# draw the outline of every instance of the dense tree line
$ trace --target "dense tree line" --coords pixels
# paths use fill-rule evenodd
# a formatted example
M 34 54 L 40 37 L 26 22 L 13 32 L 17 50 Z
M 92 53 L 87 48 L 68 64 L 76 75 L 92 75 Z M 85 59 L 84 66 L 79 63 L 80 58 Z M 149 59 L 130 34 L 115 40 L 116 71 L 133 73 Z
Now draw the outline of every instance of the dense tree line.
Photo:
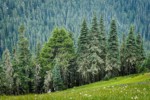
M 137 27 L 134 32 L 140 32 L 140 34 L 143 38 L 144 42 L 144 47 L 149 50 L 150 50 L 150 29 L 150 23 L 149 14 L 150 6 L 149 8 L 150 2 L 150 0 L 0 0 L 0 58 L 2 58 L 2 53 L 6 48 L 12 53 L 14 48 L 16 48 L 16 44 L 18 40 L 18 30 L 17 30 L 20 25 L 20 23 L 24 23 L 24 25 L 26 28 L 25 35 L 29 41 L 30 47 L 31 52 L 34 53 L 36 50 L 36 46 L 38 42 L 38 41 L 43 45 L 44 42 L 48 40 L 48 37 L 52 35 L 48 33 L 51 32 L 55 26 L 63 26 L 67 28 L 69 30 L 73 32 L 73 37 L 76 41 L 74 42 L 77 44 L 78 37 L 80 33 L 80 21 L 81 23 L 83 17 L 87 16 L 87 21 L 89 24 L 92 18 L 92 11 L 96 11 L 98 15 L 99 18 L 102 13 L 105 20 L 106 18 L 106 26 L 109 26 L 112 17 L 116 18 L 117 20 L 116 25 L 119 26 L 118 31 L 118 37 L 120 40 L 122 36 L 121 32 L 124 32 L 126 34 L 130 24 L 132 23 Z M 109 27 L 106 27 L 105 31 L 108 33 L 109 31 Z M 82 17 L 78 17 L 78 16 L 82 16 Z
M 0 94 L 14 94 L 19 95 L 17 94 L 34 93 L 42 93 L 50 91 L 57 91 L 67 89 L 76 86 L 87 84 L 98 81 L 107 79 L 121 75 L 127 75 L 141 72 L 147 70 L 149 67 L 149 57 L 146 57 L 143 45 L 143 40 L 140 34 L 135 35 L 135 29 L 132 25 L 127 36 L 123 35 L 121 44 L 120 42 L 119 44 L 118 31 L 115 19 L 112 19 L 109 30 L 109 34 L 106 34 L 106 28 L 104 22 L 103 16 L 100 17 L 99 21 L 95 13 L 92 20 L 91 25 L 88 25 L 85 17 L 81 25 L 80 34 L 78 39 L 78 43 L 77 47 L 76 47 L 72 33 L 63 28 L 56 28 L 52 31 L 52 35 L 49 39 L 43 46 L 38 42 L 35 50 L 36 50 L 35 54 L 31 53 L 30 49 L 29 40 L 25 37 L 25 33 L 26 29 L 24 25 L 21 25 L 18 30 L 19 34 L 18 38 L 17 47 L 13 49 L 12 55 L 7 48 L 3 53 L 2 60 L 0 63 Z M 87 26 L 91 26 L 90 28 Z

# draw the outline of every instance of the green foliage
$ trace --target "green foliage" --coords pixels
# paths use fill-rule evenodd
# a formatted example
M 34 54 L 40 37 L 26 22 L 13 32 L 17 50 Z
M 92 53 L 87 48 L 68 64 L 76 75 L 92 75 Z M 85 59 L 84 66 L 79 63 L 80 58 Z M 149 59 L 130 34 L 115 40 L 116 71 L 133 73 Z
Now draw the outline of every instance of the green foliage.
M 0 76 L 5 76 L 0 78 L 0 93 L 12 94 L 37 93 L 46 92 L 50 90 L 54 91 L 65 89 L 79 85 L 98 81 L 104 78 L 107 79 L 118 75 L 121 67 L 121 74 L 123 75 L 135 73 L 145 71 L 146 67 L 149 67 L 149 58 L 145 59 L 144 45 L 148 50 L 149 44 L 149 39 L 147 22 L 149 22 L 147 18 L 147 14 L 148 3 L 146 1 L 130 1 L 102 0 L 83 0 L 65 1 L 65 3 L 60 0 L 55 1 L 49 0 L 35 0 L 29 1 L 21 0 L 23 1 L 17 0 L 14 3 L 14 0 L 1 0 L 0 3 L 0 22 L 2 23 L 0 26 L 0 59 L 2 58 L 1 53 L 7 48 L 8 48 L 6 55 L 4 57 L 3 61 L 0 61 Z M 106 26 L 108 26 L 110 22 L 110 18 L 114 16 L 117 20 L 115 24 L 115 20 L 112 20 L 111 25 L 109 36 L 107 36 L 108 29 L 104 24 L 103 17 L 100 18 L 100 22 L 98 25 L 96 14 L 94 14 L 91 25 L 91 29 L 89 31 L 87 23 L 89 23 L 92 15 L 94 9 L 98 15 L 103 14 L 105 19 L 107 19 Z M 134 23 L 137 28 L 134 32 L 141 32 L 135 39 L 133 28 L 132 27 L 129 33 L 126 40 L 124 36 L 119 53 L 119 48 L 118 37 L 120 37 L 122 31 L 126 33 L 130 23 Z M 86 20 L 84 19 L 82 24 L 79 38 L 78 39 L 79 32 L 80 26 L 79 24 L 82 20 L 81 16 L 86 16 Z M 47 34 L 53 29 L 54 26 L 64 26 L 68 29 L 66 30 L 62 28 L 55 28 L 51 34 Z M 138 14 L 136 8 L 140 6 L 144 10 L 138 10 Z M 146 14 L 139 14 L 140 11 Z M 20 23 L 24 23 L 25 24 L 20 26 Z M 42 44 L 47 41 L 43 46 L 42 48 Z M 115 28 L 119 25 L 119 29 Z M 77 45 L 77 38 L 79 43 Z M 50 39 L 47 38 L 51 35 Z M 18 27 L 19 25 L 19 30 L 17 31 Z M 106 37 L 108 37 L 108 42 L 106 38 Z M 145 41 L 141 38 L 143 37 Z M 75 55 L 75 50 L 77 52 Z M 12 55 L 12 58 L 9 56 Z M 8 49 L 10 52 L 9 54 Z
M 47 73 L 46 74 L 44 78 L 44 86 L 43 87 L 45 92 L 48 92 L 50 88 L 54 87 L 52 85 L 52 71 L 50 70 L 45 72 Z
M 6 80 L 7 79 L 3 76 L 5 76 L 2 63 L 0 65 L 0 87 L 1 91 L 0 89 L 0 94 L 4 94 L 5 93 L 6 87 L 5 88 L 4 83 Z
M 71 66 L 70 62 L 73 58 L 74 60 L 75 55 L 74 50 L 74 46 L 72 38 L 68 32 L 64 29 L 55 28 L 53 32 L 53 34 L 51 38 L 49 40 L 44 46 L 42 49 L 41 53 L 40 54 L 40 60 L 42 68 L 42 76 L 45 76 L 46 72 L 45 74 L 46 71 L 54 69 L 55 65 L 56 65 L 55 60 L 57 57 L 62 60 L 61 61 L 60 63 L 59 61 L 59 66 L 61 66 L 60 71 L 61 69 L 61 76 L 64 83 L 64 87 L 67 88 L 70 83 L 68 83 L 68 73 L 69 75 L 68 69 L 70 65 L 70 67 L 74 67 L 75 66 Z M 55 85 L 54 83 L 53 86 Z
M 107 56 L 106 69 L 105 69 L 107 73 L 105 77 L 106 78 L 113 77 L 118 75 L 120 70 L 120 66 L 119 65 L 120 63 L 119 60 L 120 62 L 119 57 L 119 48 L 118 39 L 117 32 L 117 28 L 115 20 L 112 20 L 110 28 L 110 32 L 109 34 L 108 41 Z
M 104 74 L 106 66 L 106 62 L 107 48 L 106 35 L 105 29 L 103 17 L 101 15 L 100 22 L 100 26 L 99 39 L 99 43 L 101 51 L 100 56 L 102 58 L 104 62 L 105 63 L 101 64 L 100 73 L 100 79 L 102 79 L 103 78 L 105 73 Z
M 3 84 L 1 84 L 4 88 L 5 86 L 5 90 L 1 90 L 5 93 L 8 94 L 12 94 L 13 92 L 13 78 L 14 70 L 11 62 L 11 58 L 10 53 L 8 49 L 6 49 L 3 54 L 3 66 L 1 70 L 2 71 L 1 75 L 3 75 L 3 78 L 1 78 L 1 83 Z
M 17 67 L 18 67 L 17 73 L 21 83 L 19 87 L 21 88 L 20 92 L 23 93 L 29 93 L 29 87 L 30 77 L 29 77 L 31 70 L 30 63 L 31 65 L 30 60 L 31 62 L 31 56 L 29 48 L 29 46 L 27 38 L 24 37 L 24 29 L 25 29 L 23 25 L 21 25 L 19 29 L 19 32 L 22 32 L 19 34 L 18 49 L 18 56 L 19 62 Z
M 19 76 L 19 66 L 18 68 L 19 60 L 17 54 L 17 50 L 15 49 L 13 49 L 12 62 L 13 67 L 14 69 L 14 73 L 13 78 L 14 82 L 13 86 L 14 94 L 17 94 L 15 95 L 19 94 L 19 86 L 21 83 Z
M 125 34 L 123 34 L 122 43 L 120 49 L 120 64 L 121 62 L 120 68 L 121 66 L 120 71 L 121 69 L 120 74 L 123 75 L 126 73 L 127 73 L 126 62 L 126 52 L 127 54 L 126 49 L 127 49 L 126 46 L 126 41 Z
M 53 60 L 56 59 L 54 58 L 60 54 L 65 54 L 66 52 L 66 57 L 68 59 L 67 57 L 71 57 L 71 53 L 74 52 L 73 47 L 73 42 L 69 35 L 70 34 L 63 29 L 60 29 L 56 28 L 55 30 L 54 28 L 53 35 L 49 40 L 44 46 L 42 49 L 41 54 L 40 52 L 42 66 L 44 67 L 47 69 L 45 70 L 50 69 L 52 68 L 46 68 L 48 66 L 46 65 L 50 65 L 50 66 L 54 65 L 54 64 Z
M 13 100 L 25 100 L 29 98 L 31 99 L 29 100 L 35 100 L 35 99 L 39 100 L 43 99 L 44 100 L 48 99 L 63 100 L 73 99 L 74 100 L 100 100 L 98 99 L 105 100 L 129 100 L 133 99 L 145 100 L 149 100 L 150 97 L 149 92 L 150 86 L 149 81 L 150 83 L 150 76 L 149 78 L 150 73 L 145 73 L 143 74 L 133 75 L 121 77 L 117 77 L 109 80 L 107 81 L 102 81 L 86 85 L 78 87 L 74 87 L 74 88 L 63 91 L 53 93 L 39 94 L 32 94 L 17 96 L 0 96 L 1 99 L 4 100 L 10 99 Z
M 53 86 L 55 91 L 62 90 L 64 89 L 64 85 L 63 80 L 61 74 L 61 65 L 59 65 L 60 60 L 57 58 L 55 59 L 56 61 L 55 65 L 52 71 L 53 75 Z
M 150 54 L 149 54 L 144 61 L 143 66 L 148 69 L 149 69 L 150 72 Z
M 87 24 L 85 18 L 82 23 L 82 25 L 80 33 L 80 37 L 78 39 L 78 53 L 86 53 L 87 52 L 89 40 L 88 41 L 89 35 L 88 37 L 89 34 Z
M 106 26 L 108 26 L 109 26 L 110 22 L 110 18 L 114 17 L 119 20 L 117 20 L 118 24 L 121 27 L 117 30 L 120 38 L 121 32 L 127 33 L 128 32 L 127 28 L 129 28 L 128 24 L 129 25 L 132 23 L 137 27 L 136 32 L 140 32 L 146 42 L 144 42 L 146 49 L 150 50 L 150 46 L 149 39 L 150 41 L 149 30 L 149 0 L 125 0 L 127 1 L 121 0 L 118 1 L 114 0 L 81 0 L 65 1 L 65 2 L 61 0 L 31 0 L 33 1 L 22 0 L 22 2 L 19 1 L 21 0 L 1 0 L 0 3 L 0 24 L 1 22 L 0 33 L 1 31 L 0 38 L 1 41 L 0 46 L 0 57 L 5 48 L 8 48 L 11 53 L 12 53 L 13 48 L 17 42 L 18 40 L 18 34 L 17 29 L 20 25 L 20 23 L 24 23 L 26 30 L 25 34 L 28 39 L 30 42 L 30 48 L 32 53 L 35 53 L 36 46 L 37 44 L 37 39 L 42 45 L 46 41 L 51 34 L 48 33 L 51 32 L 55 26 L 64 26 L 69 30 L 73 32 L 73 36 L 77 43 L 78 36 L 80 32 L 80 23 L 82 20 L 81 16 L 85 16 L 87 17 L 87 21 L 89 24 L 91 17 L 92 19 L 92 14 L 93 10 L 96 11 L 96 12 L 99 17 L 102 13 L 104 15 L 104 19 L 106 19 Z M 108 28 L 106 27 L 106 31 L 108 31 Z
M 79 84 L 79 73 L 76 71 L 78 70 L 77 61 L 76 62 L 77 58 L 75 55 L 70 61 L 69 64 L 68 69 L 67 73 L 68 71 L 68 76 L 67 74 L 68 78 L 67 77 L 68 81 L 68 88 L 74 87 L 75 86 Z
M 40 64 L 36 63 L 33 69 L 33 76 L 34 74 L 33 82 L 34 80 L 33 84 L 34 82 L 33 88 L 35 93 L 38 93 L 41 89 L 41 84 L 40 86 L 41 78 L 41 68 Z
M 34 60 L 33 63 L 34 63 L 33 66 L 34 66 L 32 71 L 33 77 L 33 89 L 35 93 L 39 93 L 39 91 L 43 91 L 42 90 L 41 86 L 42 88 L 41 81 L 42 81 L 41 78 L 42 75 L 40 74 L 42 74 L 41 71 L 42 70 L 40 62 L 40 53 L 41 47 L 40 43 L 38 43 L 36 49 L 36 57 L 32 60 Z
M 143 41 L 140 34 L 138 34 L 136 38 L 136 47 L 137 53 L 136 51 L 137 59 L 137 64 L 140 65 L 141 65 L 143 61 L 145 58 L 145 54 L 143 45 Z
M 78 40 L 78 53 L 77 51 L 78 55 L 77 61 L 78 65 L 78 70 L 79 74 L 83 77 L 79 80 L 83 81 L 79 83 L 82 84 L 85 82 L 85 83 L 89 81 L 89 71 L 88 73 L 89 66 L 88 57 L 89 51 L 88 47 L 89 49 L 89 33 L 88 28 L 86 22 L 85 18 L 82 23 L 80 34 L 80 36 Z
M 126 51 L 127 50 L 126 58 L 126 62 L 127 66 L 126 64 L 127 69 L 127 73 L 129 74 L 136 73 L 137 69 L 136 68 L 136 59 L 137 61 L 136 53 L 137 47 L 136 49 L 136 44 L 134 32 L 134 28 L 133 25 L 130 29 L 130 31 L 128 35 L 126 43 L 126 49 L 127 47 Z
M 78 50 L 78 71 L 82 76 L 83 77 L 79 80 L 82 80 L 81 83 L 82 84 L 98 81 L 100 78 L 101 80 L 104 70 L 104 66 L 101 66 L 105 64 L 104 63 L 105 57 L 103 60 L 100 55 L 101 53 L 102 55 L 102 51 L 100 47 L 100 39 L 98 27 L 97 18 L 95 14 L 93 17 L 91 30 L 88 33 L 88 29 L 86 23 L 86 22 L 84 19 L 83 21 L 81 29 L 81 36 L 80 34 L 78 45 L 79 45 L 78 48 L 79 52 Z M 103 32 L 104 31 L 103 28 L 104 28 L 102 25 L 102 35 L 101 42 L 105 42 L 102 40 L 105 38 Z M 106 44 L 101 44 L 104 45 Z M 104 50 L 103 52 L 105 52 Z
M 99 72 L 101 73 L 103 70 L 103 68 L 101 68 L 101 65 L 105 64 L 104 63 L 103 59 L 100 57 L 100 54 L 102 51 L 99 44 L 100 43 L 99 38 L 99 31 L 98 26 L 97 19 L 96 15 L 94 15 L 92 21 L 92 25 L 89 37 L 89 42 L 90 40 L 89 47 L 89 56 L 88 60 L 90 68 L 89 69 L 91 76 L 92 74 L 91 80 L 92 82 L 100 80 L 99 79 Z

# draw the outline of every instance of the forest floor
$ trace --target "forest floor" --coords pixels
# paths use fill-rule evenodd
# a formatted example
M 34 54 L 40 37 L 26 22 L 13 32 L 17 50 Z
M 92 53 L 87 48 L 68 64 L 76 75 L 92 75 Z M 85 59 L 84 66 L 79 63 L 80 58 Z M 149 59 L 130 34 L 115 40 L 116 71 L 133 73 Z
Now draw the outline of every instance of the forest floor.
M 62 91 L 55 92 L 51 93 L 39 94 L 32 94 L 16 96 L 0 96 L 0 100 L 150 100 L 150 73 L 146 73 L 142 74 L 138 74 L 126 76 L 113 78 L 109 80 L 105 81 L 102 81 L 94 83 L 87 85 L 76 87 Z

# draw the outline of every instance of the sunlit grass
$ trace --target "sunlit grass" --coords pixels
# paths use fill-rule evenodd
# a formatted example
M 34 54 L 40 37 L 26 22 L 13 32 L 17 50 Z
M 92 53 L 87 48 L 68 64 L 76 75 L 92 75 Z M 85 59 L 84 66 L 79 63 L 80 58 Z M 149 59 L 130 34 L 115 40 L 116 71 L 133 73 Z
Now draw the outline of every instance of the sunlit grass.
M 33 94 L 18 96 L 2 96 L 1 95 L 0 100 L 150 100 L 150 73 L 146 73 L 144 74 L 137 75 L 133 75 L 122 77 L 114 78 L 107 81 L 102 81 L 91 84 L 78 87 L 74 87 L 74 88 L 63 91 L 51 93 L 43 94 Z

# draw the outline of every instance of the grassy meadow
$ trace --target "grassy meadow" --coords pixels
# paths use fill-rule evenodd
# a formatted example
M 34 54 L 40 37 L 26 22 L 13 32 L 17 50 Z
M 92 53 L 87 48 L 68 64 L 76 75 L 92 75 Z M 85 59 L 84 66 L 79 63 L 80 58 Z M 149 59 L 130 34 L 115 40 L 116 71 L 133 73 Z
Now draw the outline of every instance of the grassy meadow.
M 128 75 L 130 76 L 118 77 L 114 78 L 107 81 L 102 81 L 78 87 L 74 87 L 74 88 L 62 91 L 54 92 L 55 93 L 37 94 L 32 94 L 16 96 L 0 96 L 0 100 L 150 100 L 150 73 L 143 73 L 145 74 Z

